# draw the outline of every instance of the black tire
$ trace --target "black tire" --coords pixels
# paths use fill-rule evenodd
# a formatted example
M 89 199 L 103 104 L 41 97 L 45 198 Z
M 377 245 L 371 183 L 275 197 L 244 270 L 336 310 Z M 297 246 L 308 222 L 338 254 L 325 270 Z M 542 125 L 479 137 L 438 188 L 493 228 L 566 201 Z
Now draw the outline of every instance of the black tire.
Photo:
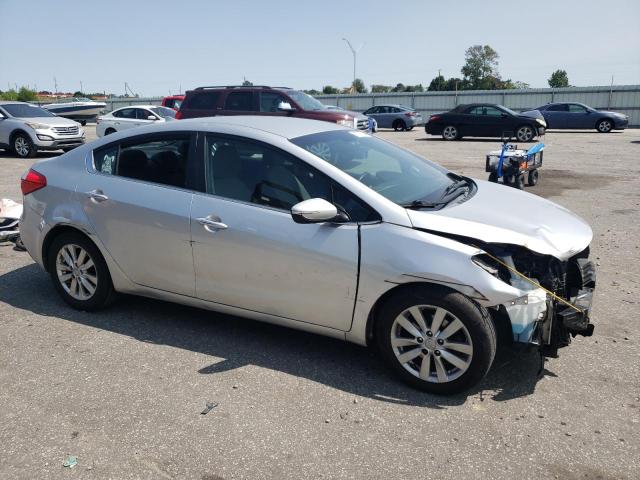
M 490 174 L 488 180 L 489 182 L 496 183 L 498 182 L 498 177 L 497 173 L 493 172 L 491 173 Z
M 446 125 L 443 129 L 442 131 L 442 135 L 443 139 L 449 141 L 457 140 L 462 137 L 460 136 L 460 132 L 456 126 L 450 125 Z
M 115 133 L 116 133 L 116 130 L 112 128 L 107 128 L 105 132 L 105 136 L 108 135 Z
M 18 133 L 13 137 L 12 142 L 12 150 L 18 157 L 23 158 L 32 158 L 36 156 L 37 150 L 31 139 L 28 134 L 22 133 Z
M 525 181 L 525 177 L 524 173 L 523 173 L 516 176 L 513 182 L 513 187 L 522 190 L 524 189 Z
M 395 131 L 405 131 L 407 127 L 406 128 L 406 123 L 402 120 L 398 119 L 393 122 L 392 126 Z
M 537 169 L 529 172 L 527 180 L 528 185 L 531 186 L 535 186 L 538 182 L 539 177 L 539 173 Z
M 115 298 L 115 292 L 107 265 L 98 248 L 86 237 L 80 233 L 70 232 L 65 232 L 53 239 L 48 252 L 48 270 L 56 289 L 64 301 L 72 307 L 79 310 L 92 311 L 101 309 L 112 303 Z M 93 262 L 93 267 L 86 271 L 97 278 L 94 293 L 85 300 L 75 298 L 67 292 L 58 275 L 57 258 L 61 249 L 67 246 L 73 246 L 83 248 Z
M 420 287 L 400 293 L 387 300 L 377 315 L 375 328 L 376 344 L 382 356 L 390 367 L 403 381 L 416 388 L 430 393 L 441 394 L 452 394 L 464 391 L 478 384 L 490 369 L 495 356 L 497 339 L 496 332 L 489 313 L 463 294 L 438 286 Z M 391 337 L 396 318 L 407 309 L 418 305 L 427 305 L 446 310 L 449 318 L 457 317 L 464 326 L 471 340 L 472 352 L 468 357 L 469 365 L 465 372 L 456 378 L 440 383 L 422 379 L 405 368 L 398 359 L 391 343 Z M 435 349 L 432 357 L 438 353 Z
M 600 133 L 608 133 L 612 131 L 614 125 L 613 123 L 610 119 L 606 118 L 598 121 L 596 125 L 596 130 Z
M 530 125 L 521 125 L 516 131 L 516 138 L 518 141 L 527 143 L 533 140 L 537 134 L 537 129 Z
M 79 122 L 82 126 L 86 126 L 87 122 L 86 120 L 80 120 Z

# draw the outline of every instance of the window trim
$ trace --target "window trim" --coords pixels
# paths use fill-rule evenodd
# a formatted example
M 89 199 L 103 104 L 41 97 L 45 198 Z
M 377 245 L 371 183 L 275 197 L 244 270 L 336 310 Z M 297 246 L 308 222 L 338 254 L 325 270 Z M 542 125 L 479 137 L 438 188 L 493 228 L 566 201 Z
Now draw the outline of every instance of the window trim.
M 376 220 L 366 221 L 359 221 L 351 220 L 341 223 L 349 225 L 355 224 L 360 225 L 376 224 L 382 222 L 382 215 L 372 206 L 328 174 L 318 169 L 301 158 L 274 145 L 251 138 L 237 135 L 203 131 L 202 134 L 202 149 L 200 159 L 203 169 L 205 191 L 195 191 L 195 193 L 204 195 L 218 199 L 250 206 L 291 215 L 291 209 L 287 210 L 266 205 L 259 204 L 231 198 L 223 196 L 207 191 L 207 183 L 206 179 L 208 174 L 207 157 L 209 149 L 209 138 L 213 136 L 222 139 L 244 142 L 253 144 L 267 148 L 301 162 L 310 169 L 329 180 L 329 186 L 331 190 L 331 203 L 335 205 L 334 200 L 334 184 L 344 189 L 378 217 Z
M 126 138 L 106 143 L 90 150 L 86 155 L 85 162 L 87 173 L 102 176 L 108 178 L 119 178 L 128 181 L 167 188 L 194 193 L 199 193 L 195 185 L 188 185 L 183 187 L 123 176 L 116 173 L 112 174 L 105 173 L 97 170 L 95 166 L 94 152 L 98 150 L 107 149 L 115 146 L 117 149 L 116 171 L 121 149 L 124 144 L 131 143 L 135 144 L 151 142 L 158 138 L 173 135 L 180 135 L 187 136 L 190 142 L 189 155 L 187 159 L 187 172 L 191 169 L 197 169 L 199 163 L 198 158 L 202 153 L 199 147 L 199 132 L 190 130 L 183 131 L 179 131 L 149 133 L 141 135 Z

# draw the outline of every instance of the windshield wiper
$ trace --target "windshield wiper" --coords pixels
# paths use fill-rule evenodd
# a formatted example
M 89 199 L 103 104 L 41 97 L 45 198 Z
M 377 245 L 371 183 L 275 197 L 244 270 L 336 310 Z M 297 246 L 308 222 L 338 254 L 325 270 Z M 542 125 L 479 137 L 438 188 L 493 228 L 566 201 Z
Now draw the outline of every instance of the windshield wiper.
M 401 204 L 402 207 L 410 209 L 435 208 L 446 204 L 448 202 L 426 202 L 419 200 L 415 200 L 411 202 L 406 204 Z

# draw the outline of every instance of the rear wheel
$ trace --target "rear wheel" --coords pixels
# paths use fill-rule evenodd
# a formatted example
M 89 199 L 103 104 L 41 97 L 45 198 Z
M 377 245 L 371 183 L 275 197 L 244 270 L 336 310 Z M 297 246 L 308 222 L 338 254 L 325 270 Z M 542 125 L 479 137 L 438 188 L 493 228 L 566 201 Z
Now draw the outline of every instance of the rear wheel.
M 477 384 L 487 373 L 494 359 L 496 348 L 496 333 L 489 314 L 464 295 L 442 287 L 423 287 L 399 294 L 387 301 L 381 310 L 376 322 L 376 341 L 383 356 L 397 375 L 410 385 L 425 391 L 438 394 L 451 394 L 465 390 Z
M 533 170 L 529 172 L 527 182 L 529 186 L 535 186 L 538 182 L 539 177 L 539 173 L 538 170 Z
M 521 142 L 529 142 L 535 137 L 536 133 L 534 130 L 534 128 L 528 125 L 523 125 L 517 129 L 516 134 L 516 138 Z
M 457 127 L 450 125 L 444 127 L 442 134 L 443 139 L 450 141 L 455 140 L 459 137 L 459 133 Z
M 490 182 L 497 183 L 498 181 L 498 177 L 497 173 L 493 172 L 491 173 L 490 174 L 488 180 Z
M 17 133 L 13 139 L 12 146 L 14 151 L 19 157 L 24 158 L 32 158 L 36 156 L 37 150 L 29 136 L 23 133 Z
M 613 123 L 611 120 L 607 119 L 602 119 L 597 123 L 596 128 L 598 132 L 603 133 L 609 133 L 613 128 Z
M 61 234 L 53 240 L 48 253 L 48 269 L 56 289 L 65 302 L 74 308 L 89 311 L 101 309 L 111 303 L 115 296 L 111 278 L 105 261 L 96 246 L 82 234 L 73 232 L 67 232 Z
M 404 131 L 407 129 L 406 124 L 403 120 L 398 119 L 393 122 L 392 126 L 395 131 Z
M 512 186 L 518 189 L 522 190 L 524 189 L 525 181 L 525 177 L 524 173 L 518 175 L 514 178 L 514 182 Z

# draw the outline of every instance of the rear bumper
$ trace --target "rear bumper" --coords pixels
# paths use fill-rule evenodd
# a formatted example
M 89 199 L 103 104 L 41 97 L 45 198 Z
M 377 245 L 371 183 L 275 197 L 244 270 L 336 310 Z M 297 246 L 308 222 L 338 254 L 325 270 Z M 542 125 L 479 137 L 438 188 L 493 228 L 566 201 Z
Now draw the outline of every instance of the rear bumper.
M 427 122 L 425 125 L 425 132 L 428 134 L 434 135 L 438 135 L 442 133 L 442 126 L 433 123 Z

